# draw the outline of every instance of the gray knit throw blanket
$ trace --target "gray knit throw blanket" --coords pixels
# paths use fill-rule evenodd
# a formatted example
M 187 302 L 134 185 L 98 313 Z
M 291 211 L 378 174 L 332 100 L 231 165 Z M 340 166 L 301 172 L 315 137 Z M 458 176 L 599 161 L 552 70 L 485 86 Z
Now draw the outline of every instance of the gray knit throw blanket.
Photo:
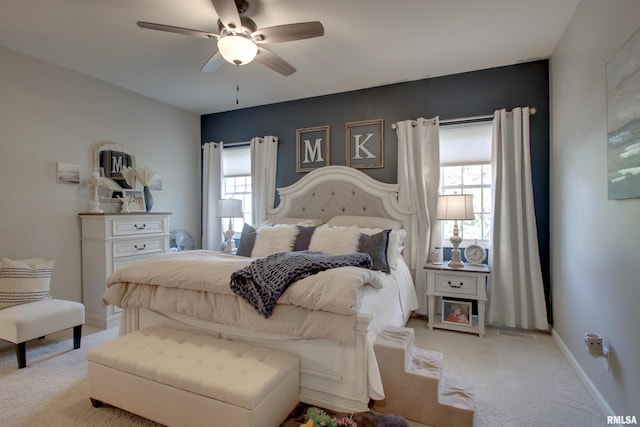
M 341 255 L 331 255 L 319 252 L 305 251 L 297 252 L 280 252 L 256 259 L 246 266 L 232 273 L 230 287 L 233 292 L 243 298 L 250 304 L 265 318 L 270 318 L 277 301 L 291 283 L 327 269 L 349 266 L 353 266 L 371 269 L 372 265 L 372 259 L 368 254 L 360 253 Z

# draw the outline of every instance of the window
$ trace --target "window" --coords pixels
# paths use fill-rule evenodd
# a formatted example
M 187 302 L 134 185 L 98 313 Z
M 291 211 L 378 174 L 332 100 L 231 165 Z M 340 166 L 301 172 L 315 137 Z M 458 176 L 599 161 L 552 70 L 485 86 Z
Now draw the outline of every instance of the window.
M 490 237 L 490 228 L 492 193 L 491 147 L 492 139 L 492 122 L 483 122 L 470 124 L 441 126 L 440 131 L 440 150 L 441 154 L 440 169 L 440 194 L 473 194 L 475 220 L 458 222 L 464 246 L 476 240 L 484 246 L 488 246 Z M 443 246 L 450 246 L 448 239 L 453 228 L 453 221 L 443 221 Z
M 242 145 L 237 146 L 225 147 L 222 154 L 223 168 L 223 182 L 222 197 L 226 198 L 239 199 L 243 201 L 243 210 L 244 218 L 238 218 L 232 219 L 234 232 L 241 233 L 244 222 L 251 223 L 252 208 L 251 185 L 251 158 L 249 145 Z M 222 229 L 227 230 L 228 224 L 224 223 Z

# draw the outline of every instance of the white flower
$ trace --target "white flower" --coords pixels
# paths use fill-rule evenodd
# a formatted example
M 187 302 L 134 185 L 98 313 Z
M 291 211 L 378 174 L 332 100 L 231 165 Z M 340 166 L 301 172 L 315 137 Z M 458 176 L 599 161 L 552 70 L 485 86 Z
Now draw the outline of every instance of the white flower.
M 95 172 L 91 178 L 85 179 L 80 183 L 84 186 L 95 188 L 93 187 L 105 187 L 115 191 L 120 190 L 119 186 L 116 185 L 113 181 L 109 179 L 104 177 L 99 177 Z
M 122 168 L 121 172 L 123 177 L 127 183 L 131 188 L 135 188 L 135 182 L 136 172 L 132 167 L 126 166 Z
M 156 172 L 151 168 L 147 166 L 143 166 L 135 168 L 135 173 L 138 178 L 143 186 L 149 186 L 152 180 L 156 176 Z

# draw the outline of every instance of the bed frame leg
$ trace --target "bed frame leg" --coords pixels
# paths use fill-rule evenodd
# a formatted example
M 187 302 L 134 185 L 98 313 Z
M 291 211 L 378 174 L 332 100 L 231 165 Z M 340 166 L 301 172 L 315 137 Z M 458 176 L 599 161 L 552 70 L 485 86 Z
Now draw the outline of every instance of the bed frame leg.
M 90 398 L 92 405 L 95 408 L 99 408 L 103 406 L 103 402 L 99 400 L 92 398 Z

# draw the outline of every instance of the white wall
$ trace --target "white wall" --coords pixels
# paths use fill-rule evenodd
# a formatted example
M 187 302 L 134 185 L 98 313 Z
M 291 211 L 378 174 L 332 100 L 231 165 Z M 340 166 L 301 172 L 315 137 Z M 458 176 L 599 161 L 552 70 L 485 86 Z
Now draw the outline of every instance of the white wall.
M 606 64 L 640 26 L 640 2 L 636 0 L 582 0 L 551 60 L 552 130 L 551 159 L 551 241 L 554 331 L 566 346 L 582 372 L 614 413 L 606 415 L 640 415 L 640 335 L 638 331 L 640 295 L 640 199 L 607 200 L 607 149 Z M 588 355 L 585 349 L 583 335 L 586 331 L 600 333 L 611 346 L 610 372 L 605 370 L 601 361 Z
M 163 190 L 153 192 L 154 202 L 153 211 L 173 212 L 170 222 L 172 228 L 186 229 L 200 242 L 200 115 L 184 111 L 68 70 L 0 47 L 0 256 L 11 258 L 26 257 L 40 257 L 56 260 L 51 285 L 53 297 L 81 301 L 81 265 L 79 213 L 88 210 L 91 191 L 84 186 L 56 183 L 56 162 L 65 162 L 80 165 L 81 179 L 88 178 L 92 169 L 94 147 L 104 143 L 118 143 L 131 149 L 138 163 L 152 166 L 163 177 Z

